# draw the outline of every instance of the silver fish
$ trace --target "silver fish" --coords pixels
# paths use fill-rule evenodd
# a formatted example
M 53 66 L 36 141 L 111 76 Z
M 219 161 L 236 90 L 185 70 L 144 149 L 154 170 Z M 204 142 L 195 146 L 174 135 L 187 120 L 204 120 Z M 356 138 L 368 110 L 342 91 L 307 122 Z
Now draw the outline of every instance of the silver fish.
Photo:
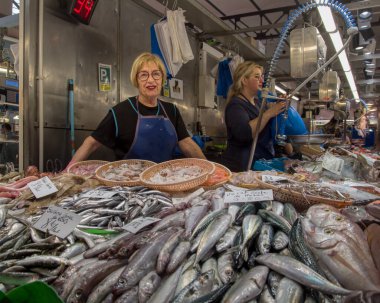
M 138 299 L 139 303 L 143 303 L 147 302 L 159 286 L 161 282 L 161 279 L 155 271 L 152 271 L 140 280 L 138 290 Z
M 134 303 L 138 302 L 138 287 L 133 287 L 133 288 L 126 291 L 118 298 L 113 302 L 115 303 Z
M 186 210 L 185 213 L 186 218 L 185 221 L 185 236 L 186 238 L 190 237 L 191 234 L 193 230 L 204 216 L 206 215 L 208 209 L 208 205 L 196 205 Z
M 269 270 L 266 266 L 256 266 L 240 277 L 232 286 L 227 292 L 223 298 L 222 303 L 240 303 L 247 302 L 257 297 L 261 293 L 265 283 Z
M 183 229 L 180 229 L 171 236 L 170 237 L 163 247 L 158 256 L 156 267 L 157 274 L 161 274 L 165 272 L 168 262 L 169 264 L 171 254 L 180 241 L 180 237 L 183 233 Z
M 174 250 L 170 258 L 170 260 L 167 266 L 166 271 L 169 274 L 175 271 L 178 266 L 183 262 L 187 255 L 190 250 L 190 242 L 186 241 L 181 241 L 178 245 Z
M 88 303 L 102 303 L 104 298 L 110 293 L 111 293 L 112 287 L 117 281 L 120 275 L 124 269 L 124 267 L 120 267 L 120 268 L 116 270 L 110 274 L 99 283 L 92 291 L 88 297 L 87 302 Z
M 257 215 L 248 215 L 244 217 L 243 222 L 242 231 L 243 229 L 243 241 L 240 247 L 240 251 L 243 252 L 243 256 L 244 260 L 248 261 L 248 256 L 245 249 L 247 247 L 248 243 L 252 238 L 256 237 L 259 233 L 263 222 L 262 221 L 261 217 Z
M 228 284 L 229 282 L 234 281 L 236 277 L 236 273 L 234 269 L 234 262 L 233 258 L 232 253 L 225 253 L 218 257 L 217 263 L 218 273 L 221 280 L 224 284 Z
M 273 240 L 273 235 L 274 233 L 273 228 L 271 225 L 267 224 L 263 224 L 257 241 L 257 246 L 260 253 L 260 254 L 264 254 L 269 252 L 271 247 L 271 244 Z
M 337 286 L 333 284 L 317 273 L 312 270 L 308 267 L 302 263 L 293 258 L 272 253 L 267 254 L 256 257 L 256 261 L 267 266 L 271 269 L 301 284 L 311 288 L 319 290 L 326 293 L 333 294 L 339 294 L 346 295 L 351 293 L 351 291 Z
M 292 280 L 285 277 L 280 281 L 280 282 L 277 295 L 276 298 L 276 303 L 303 303 L 303 288 L 297 283 Z
M 224 251 L 232 247 L 236 234 L 241 230 L 241 227 L 235 226 L 231 226 L 218 242 L 216 245 L 216 249 L 219 253 Z
M 267 285 L 265 285 L 262 292 L 261 292 L 259 300 L 259 303 L 277 303 L 271 294 Z
M 221 216 L 216 218 L 207 228 L 204 234 L 198 247 L 196 255 L 195 264 L 198 264 L 207 254 L 214 246 L 218 242 L 221 237 L 227 230 L 231 223 L 231 215 L 227 214 Z
M 152 229 L 153 232 L 157 231 L 164 230 L 170 227 L 184 227 L 185 223 L 185 213 L 184 211 L 180 211 L 166 217 L 157 223 Z
M 220 279 L 218 272 L 218 267 L 217 260 L 213 258 L 212 258 L 207 259 L 203 264 L 201 270 L 202 273 L 204 273 L 210 270 L 213 270 L 215 274 L 214 281 L 213 290 L 214 290 L 223 285 L 222 281 Z
M 289 238 L 287 234 L 285 234 L 282 230 L 281 232 L 280 230 L 276 232 L 273 239 L 272 246 L 275 250 L 281 250 L 287 247 L 289 242 Z

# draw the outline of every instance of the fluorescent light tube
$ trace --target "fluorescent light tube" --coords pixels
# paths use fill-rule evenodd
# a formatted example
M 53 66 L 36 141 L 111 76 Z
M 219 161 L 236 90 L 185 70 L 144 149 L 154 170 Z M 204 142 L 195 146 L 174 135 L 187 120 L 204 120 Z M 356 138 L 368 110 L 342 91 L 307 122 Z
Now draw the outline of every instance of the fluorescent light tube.
M 330 8 L 326 6 L 319 6 L 318 9 L 319 13 L 324 24 L 326 30 L 329 34 L 333 44 L 336 52 L 338 52 L 343 46 L 342 39 L 338 30 L 337 29 L 332 13 Z M 346 50 L 343 50 L 339 55 L 339 59 L 341 63 L 343 71 L 344 71 L 352 93 L 355 100 L 357 101 L 359 100 L 359 96 L 347 56 Z M 319 0 L 315 0 L 316 4 L 321 2 Z

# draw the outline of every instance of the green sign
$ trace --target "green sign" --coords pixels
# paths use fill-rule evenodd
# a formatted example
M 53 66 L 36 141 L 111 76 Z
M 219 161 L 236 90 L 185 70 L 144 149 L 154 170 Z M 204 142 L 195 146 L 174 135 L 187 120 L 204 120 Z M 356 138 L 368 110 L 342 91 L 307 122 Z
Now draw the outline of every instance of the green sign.
M 110 91 L 111 89 L 111 65 L 108 65 L 100 63 L 98 64 L 99 86 L 99 91 Z

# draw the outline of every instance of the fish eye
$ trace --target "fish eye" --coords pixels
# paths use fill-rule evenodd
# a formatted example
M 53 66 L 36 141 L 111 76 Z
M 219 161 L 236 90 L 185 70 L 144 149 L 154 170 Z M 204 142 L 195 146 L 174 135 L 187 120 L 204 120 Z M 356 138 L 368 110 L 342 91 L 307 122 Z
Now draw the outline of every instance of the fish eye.
M 333 230 L 329 228 L 325 228 L 324 231 L 325 234 L 334 234 L 334 231 Z
M 326 208 L 323 210 L 326 212 L 330 212 L 330 209 Z
M 123 285 L 127 282 L 126 281 L 125 279 L 119 279 L 118 284 Z
M 343 219 L 343 217 L 341 216 L 336 216 L 335 219 L 337 221 L 342 221 Z
M 354 211 L 358 211 L 359 209 L 357 206 L 353 206 L 352 208 Z
M 82 294 L 82 290 L 78 289 L 75 293 L 76 298 L 77 297 L 80 297 Z

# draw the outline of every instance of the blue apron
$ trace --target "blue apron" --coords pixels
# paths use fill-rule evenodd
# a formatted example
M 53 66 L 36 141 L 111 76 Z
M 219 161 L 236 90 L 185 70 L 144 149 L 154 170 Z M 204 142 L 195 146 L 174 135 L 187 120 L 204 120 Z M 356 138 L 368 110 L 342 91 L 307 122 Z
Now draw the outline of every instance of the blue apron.
M 136 103 L 137 109 L 133 106 L 132 102 L 128 99 L 132 107 L 136 112 L 138 116 L 134 140 L 128 152 L 124 157 L 124 159 L 140 159 L 149 160 L 158 163 L 170 160 L 173 158 L 173 153 L 178 141 L 177 134 L 174 126 L 168 117 L 163 105 L 158 100 L 158 110 L 155 116 L 143 116 L 139 113 L 138 106 L 138 99 Z M 158 115 L 161 107 L 165 115 L 166 116 Z

